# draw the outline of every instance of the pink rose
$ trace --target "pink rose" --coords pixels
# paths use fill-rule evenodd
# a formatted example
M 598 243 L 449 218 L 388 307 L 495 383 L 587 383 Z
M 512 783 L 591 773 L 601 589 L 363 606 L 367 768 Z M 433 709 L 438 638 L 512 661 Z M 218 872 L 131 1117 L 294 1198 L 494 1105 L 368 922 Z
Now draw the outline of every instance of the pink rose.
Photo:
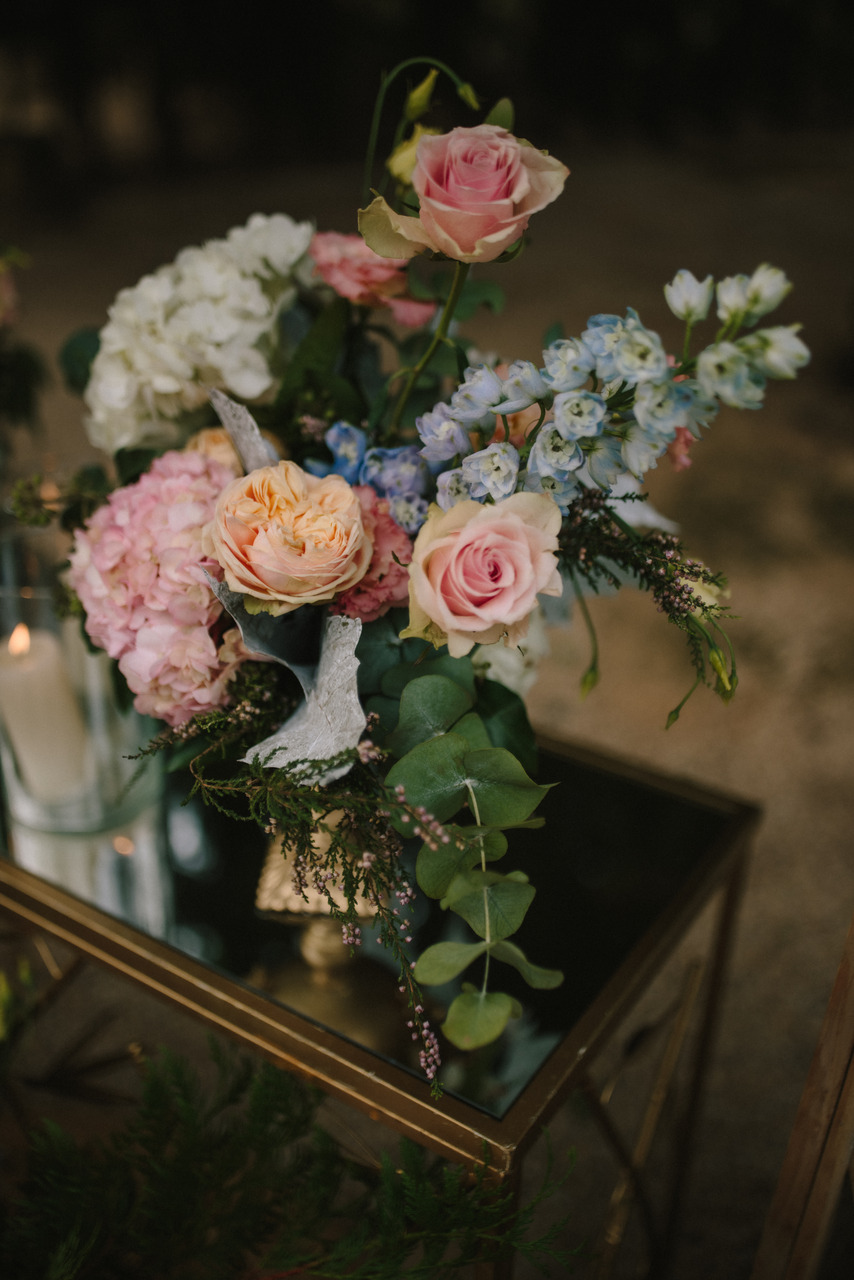
M 369 622 L 383 616 L 392 606 L 404 604 L 408 596 L 409 582 L 408 566 L 412 555 L 412 541 L 390 514 L 388 500 L 380 498 L 371 486 L 355 486 L 355 491 L 361 502 L 363 522 L 373 544 L 373 553 L 369 568 L 365 575 L 356 585 L 340 595 L 332 607 L 332 611 Z
M 491 505 L 464 500 L 445 512 L 433 505 L 416 539 L 410 571 L 410 624 L 401 635 L 428 639 L 437 647 L 446 641 L 451 657 L 466 655 L 475 644 L 491 644 L 502 638 L 511 645 L 525 637 L 538 592 L 560 596 L 562 587 L 556 556 L 562 513 L 552 499 L 542 494 L 518 493 Z
M 329 601 L 358 582 L 369 568 L 373 545 L 364 527 L 359 499 L 350 485 L 339 476 L 313 477 L 289 460 L 258 469 L 230 484 L 219 497 L 214 518 L 206 529 L 205 550 L 221 564 L 229 588 L 248 597 L 244 604 L 250 612 L 262 610 L 279 616 L 304 604 Z
M 330 232 L 315 234 L 308 250 L 315 263 L 315 272 L 340 295 L 366 307 L 387 307 L 398 322 L 409 327 L 416 327 L 429 322 L 436 310 L 433 302 L 419 302 L 407 296 L 407 281 L 404 272 L 406 261 L 379 257 L 360 236 Z
M 424 135 L 418 142 L 416 163 L 411 182 L 420 200 L 419 218 L 398 215 L 381 196 L 359 215 L 359 228 L 370 247 L 384 257 L 406 258 L 431 249 L 459 262 L 492 261 L 521 237 L 532 215 L 550 203 L 561 193 L 569 171 L 562 163 L 518 139 L 498 126 L 484 124 L 471 128 L 456 128 L 444 135 Z

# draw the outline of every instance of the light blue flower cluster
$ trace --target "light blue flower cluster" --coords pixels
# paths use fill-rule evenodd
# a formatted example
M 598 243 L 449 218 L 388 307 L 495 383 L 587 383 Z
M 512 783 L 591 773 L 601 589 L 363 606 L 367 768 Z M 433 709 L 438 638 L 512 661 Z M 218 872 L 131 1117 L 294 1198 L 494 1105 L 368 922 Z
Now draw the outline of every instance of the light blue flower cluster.
M 781 302 L 791 287 L 782 271 L 764 264 L 750 276 L 730 276 L 715 285 L 711 275 L 701 281 L 681 270 L 663 291 L 670 310 L 687 324 L 682 359 L 668 355 L 658 334 L 645 327 L 632 307 L 624 317 L 602 313 L 591 317 L 580 337 L 561 338 L 544 349 L 542 369 L 527 360 L 513 363 L 504 378 L 486 364 L 470 367 L 452 397 L 415 421 L 423 445 L 419 454 L 438 474 L 437 501 L 445 509 L 466 498 L 494 502 L 520 490 L 549 493 L 565 513 L 581 485 L 609 491 L 628 474 L 639 480 L 678 437 L 698 439 L 723 405 L 738 408 L 759 408 L 768 378 L 792 378 L 810 357 L 795 324 L 740 333 Z M 707 318 L 715 293 L 721 325 L 714 341 L 693 357 L 688 354 L 692 327 Z M 538 409 L 538 418 L 517 432 L 508 416 Z
M 305 470 L 318 477 L 336 473 L 353 485 L 368 485 L 388 501 L 391 515 L 406 532 L 413 536 L 424 521 L 428 507 L 427 495 L 433 487 L 433 476 L 417 445 L 400 446 L 392 448 L 368 447 L 368 437 L 362 429 L 343 422 L 337 422 L 325 432 L 324 441 L 332 455 L 332 463 L 309 458 L 304 462 Z

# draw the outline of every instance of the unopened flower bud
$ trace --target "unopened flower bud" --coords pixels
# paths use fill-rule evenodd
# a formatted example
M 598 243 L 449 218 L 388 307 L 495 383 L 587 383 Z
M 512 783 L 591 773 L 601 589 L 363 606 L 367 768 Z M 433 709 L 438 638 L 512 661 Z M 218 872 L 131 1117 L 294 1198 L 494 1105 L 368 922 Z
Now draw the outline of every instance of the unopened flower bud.
M 406 119 L 410 121 L 415 121 L 425 114 L 429 108 L 434 85 L 439 73 L 437 68 L 431 68 L 427 75 L 415 88 L 411 90 L 407 97 L 404 110 Z
M 698 281 L 690 271 L 683 269 L 677 272 L 672 282 L 664 286 L 665 298 L 670 309 L 677 317 L 691 324 L 706 319 L 712 298 L 714 287 L 713 277 L 709 275 L 702 281 Z

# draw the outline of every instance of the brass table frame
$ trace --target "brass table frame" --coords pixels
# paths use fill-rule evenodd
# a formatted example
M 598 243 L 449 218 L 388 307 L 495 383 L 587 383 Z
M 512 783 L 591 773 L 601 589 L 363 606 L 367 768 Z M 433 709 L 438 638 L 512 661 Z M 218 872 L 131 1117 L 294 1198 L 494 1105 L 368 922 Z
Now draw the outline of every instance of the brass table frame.
M 489 1176 L 512 1186 L 518 1177 L 523 1156 L 572 1088 L 590 1089 L 589 1067 L 706 906 L 718 897 L 717 918 L 711 939 L 700 1025 L 693 1051 L 684 1111 L 679 1124 L 669 1208 L 649 1272 L 661 1275 L 676 1222 L 708 1055 L 719 1017 L 722 992 L 744 880 L 749 841 L 760 814 L 754 805 L 563 743 L 544 741 L 540 745 L 567 759 L 709 809 L 724 820 L 722 831 L 674 898 L 502 1117 L 493 1116 L 451 1095 L 433 1102 L 426 1081 L 296 1014 L 204 964 L 110 916 L 0 857 L 0 907 L 149 989 L 289 1071 L 447 1159 L 474 1167 L 489 1164 Z M 631 1154 L 618 1151 L 630 1179 L 636 1174 Z M 500 1264 L 484 1268 L 484 1275 L 510 1275 Z M 618 1135 L 609 1135 L 619 1149 Z

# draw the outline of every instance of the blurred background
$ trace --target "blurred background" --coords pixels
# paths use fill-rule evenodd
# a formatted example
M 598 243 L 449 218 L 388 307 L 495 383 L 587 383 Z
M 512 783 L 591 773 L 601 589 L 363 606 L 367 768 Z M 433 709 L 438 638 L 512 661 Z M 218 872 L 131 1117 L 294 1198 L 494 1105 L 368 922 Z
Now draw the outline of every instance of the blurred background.
M 831 0 L 805 5 L 793 1 L 667 0 L 646 8 L 621 0 L 609 4 L 606 30 L 596 7 L 548 0 L 335 0 L 289 12 L 281 30 L 271 31 L 269 6 L 251 2 L 240 7 L 211 0 L 200 22 L 197 9 L 160 0 L 66 4 L 58 0 L 34 0 L 7 13 L 0 45 L 0 116 L 4 154 L 20 151 L 21 183 L 48 191 L 55 182 L 83 198 L 92 181 L 142 170 L 166 173 L 253 162 L 269 165 L 351 159 L 362 145 L 380 74 L 403 58 L 424 52 L 449 62 L 488 100 L 510 93 L 532 135 L 584 134 L 603 141 L 626 137 L 668 147 L 698 130 L 716 137 L 742 136 L 751 129 L 845 128 L 854 116 L 848 81 L 852 22 L 850 6 Z
M 268 5 L 209 3 L 204 12 L 159 0 L 117 4 L 34 1 L 5 14 L 0 45 L 0 239 L 28 252 L 32 266 L 20 275 L 19 333 L 48 356 L 53 380 L 42 403 L 41 446 L 78 457 L 87 453 L 80 403 L 61 389 L 54 354 L 73 329 L 102 324 L 115 293 L 190 245 L 221 235 L 256 211 L 314 218 L 320 229 L 354 230 L 363 152 L 380 73 L 421 51 L 446 60 L 473 85 L 485 104 L 507 94 L 517 104 L 516 132 L 561 158 L 573 171 L 564 196 L 531 224 L 531 244 L 519 262 L 495 269 L 508 296 L 503 313 L 478 317 L 468 328 L 485 350 L 538 360 L 544 330 L 556 319 L 578 334 L 591 313 L 632 307 L 671 344 L 680 338 L 660 291 L 678 268 L 724 276 L 771 262 L 796 284 L 772 323 L 800 323 L 814 359 L 795 384 L 773 384 L 761 413 L 724 411 L 682 474 L 660 467 L 647 478 L 654 505 L 678 522 L 691 551 L 730 577 L 741 687 L 729 708 L 700 691 L 667 733 L 663 722 L 693 679 L 678 636 L 636 592 L 592 602 L 601 648 L 602 684 L 582 703 L 577 688 L 589 656 L 583 627 L 556 629 L 529 707 L 539 728 L 762 803 L 766 815 L 758 837 L 683 1226 L 677 1275 L 722 1280 L 748 1276 L 854 906 L 854 432 L 854 249 L 854 97 L 849 90 L 854 10 L 840 2 L 688 0 L 643 7 L 615 0 L 606 9 L 544 0 L 335 0 L 283 10 L 276 25 Z M 477 123 L 443 86 L 448 123 Z M 558 1141 L 577 1140 L 569 1112 L 554 1123 Z

